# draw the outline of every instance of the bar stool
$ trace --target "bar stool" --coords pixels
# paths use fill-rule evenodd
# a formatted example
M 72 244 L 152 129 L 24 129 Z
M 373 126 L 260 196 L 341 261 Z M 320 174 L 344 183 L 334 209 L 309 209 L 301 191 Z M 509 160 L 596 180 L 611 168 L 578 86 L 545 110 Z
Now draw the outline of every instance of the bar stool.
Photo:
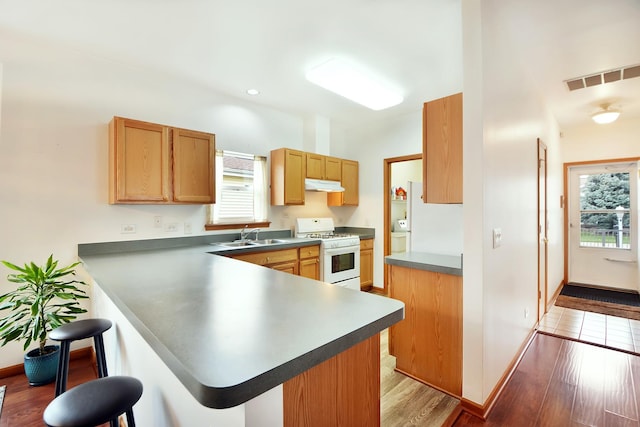
M 60 357 L 57 371 L 55 393 L 56 397 L 65 392 L 67 384 L 69 365 L 70 349 L 70 345 L 72 341 L 93 337 L 95 346 L 98 374 L 100 378 L 108 376 L 105 355 L 103 338 L 102 333 L 112 327 L 112 322 L 106 319 L 87 319 L 71 322 L 63 325 L 51 331 L 49 337 L 53 340 L 61 342 Z
M 116 418 L 125 412 L 128 427 L 135 427 L 135 422 L 133 414 L 133 407 L 141 397 L 143 389 L 142 383 L 138 379 L 127 376 L 112 376 L 89 381 L 72 388 L 54 399 L 46 408 L 43 415 L 43 420 L 48 427 L 93 427 L 111 421 L 111 425 L 118 427 L 119 422 Z

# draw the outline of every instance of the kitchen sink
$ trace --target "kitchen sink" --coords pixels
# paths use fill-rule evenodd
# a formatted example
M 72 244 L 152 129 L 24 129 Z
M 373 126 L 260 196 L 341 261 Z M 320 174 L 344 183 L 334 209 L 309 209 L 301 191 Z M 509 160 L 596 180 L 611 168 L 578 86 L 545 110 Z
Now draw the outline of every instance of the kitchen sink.
M 213 244 L 216 245 L 230 247 L 245 247 L 252 246 L 267 245 L 283 243 L 290 243 L 286 240 L 276 239 L 263 239 L 261 240 L 238 240 L 230 242 L 217 242 Z
M 214 243 L 217 245 L 228 247 L 237 247 L 254 246 L 258 244 L 253 241 L 250 241 L 247 240 L 243 241 L 223 242 Z
M 262 240 L 258 240 L 250 241 L 251 243 L 263 245 L 274 244 L 284 243 L 288 243 L 290 242 L 286 240 L 276 239 L 264 239 Z

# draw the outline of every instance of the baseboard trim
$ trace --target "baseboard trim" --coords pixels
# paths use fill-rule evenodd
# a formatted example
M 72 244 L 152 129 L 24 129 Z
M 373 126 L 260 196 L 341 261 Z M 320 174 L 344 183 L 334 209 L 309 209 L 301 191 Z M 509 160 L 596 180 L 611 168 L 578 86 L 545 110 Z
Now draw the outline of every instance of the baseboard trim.
M 9 377 L 17 375 L 24 375 L 24 364 L 19 364 L 3 368 L 0 368 L 0 379 Z M 91 358 L 95 359 L 93 347 L 85 347 L 83 348 L 77 349 L 70 352 L 70 360 L 74 360 L 84 358 Z
M 522 359 L 526 351 L 531 344 L 536 334 L 536 330 L 534 328 L 530 333 L 521 346 L 510 365 L 496 385 L 487 399 L 482 405 L 464 398 L 462 398 L 460 404 L 462 411 L 463 411 L 471 415 L 484 421 L 486 420 L 507 383 L 515 371 Z

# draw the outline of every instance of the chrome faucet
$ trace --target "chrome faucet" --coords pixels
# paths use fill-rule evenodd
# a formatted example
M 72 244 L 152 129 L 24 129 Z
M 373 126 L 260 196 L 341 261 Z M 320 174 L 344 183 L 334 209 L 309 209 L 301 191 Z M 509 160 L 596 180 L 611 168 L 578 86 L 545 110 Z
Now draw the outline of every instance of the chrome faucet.
M 247 231 L 247 226 L 245 226 L 241 231 L 240 236 L 240 240 L 243 241 L 247 240 L 248 235 L 253 232 L 255 232 L 255 240 L 258 240 L 259 233 L 260 229 L 259 228 L 255 228 Z

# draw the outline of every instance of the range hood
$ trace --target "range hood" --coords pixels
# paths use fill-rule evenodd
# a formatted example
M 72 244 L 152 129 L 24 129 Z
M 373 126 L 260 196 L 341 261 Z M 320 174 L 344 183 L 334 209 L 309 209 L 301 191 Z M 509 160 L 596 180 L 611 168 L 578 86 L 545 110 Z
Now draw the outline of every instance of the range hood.
M 305 179 L 305 190 L 308 191 L 338 192 L 344 192 L 345 190 L 338 181 L 334 181 L 314 179 Z

